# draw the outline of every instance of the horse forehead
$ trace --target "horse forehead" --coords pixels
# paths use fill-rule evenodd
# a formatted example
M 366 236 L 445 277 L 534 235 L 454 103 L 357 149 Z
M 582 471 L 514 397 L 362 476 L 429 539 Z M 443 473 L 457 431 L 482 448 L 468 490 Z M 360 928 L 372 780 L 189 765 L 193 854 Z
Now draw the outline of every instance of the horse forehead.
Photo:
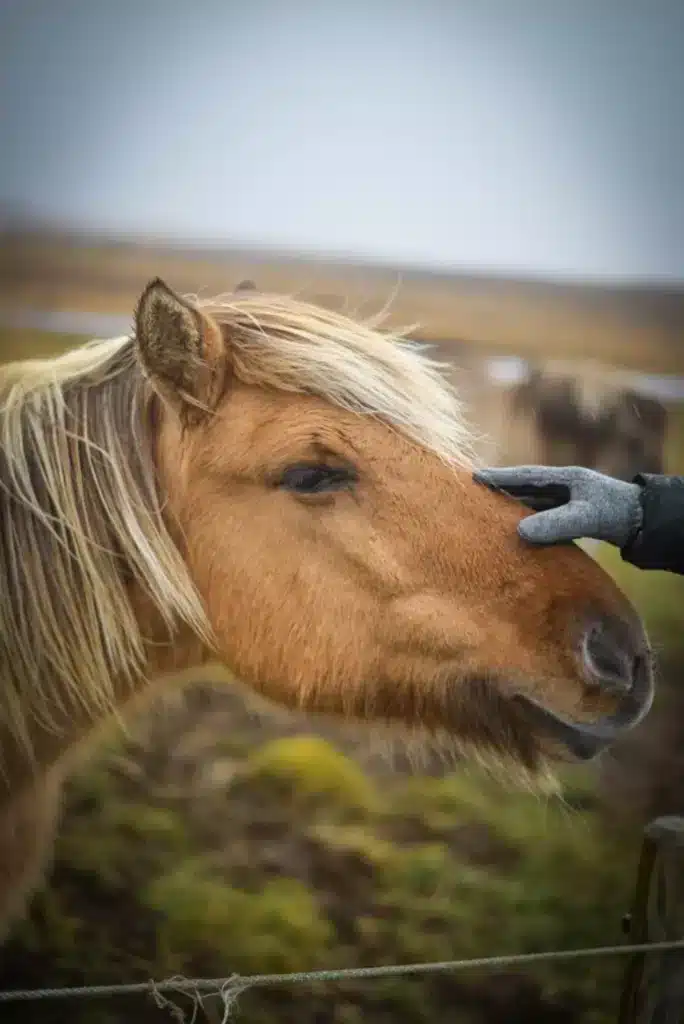
M 293 393 L 239 384 L 232 395 L 228 397 L 214 417 L 210 431 L 200 435 L 200 442 L 207 446 L 209 455 L 230 452 L 234 458 L 255 460 L 268 453 L 292 451 L 316 444 L 340 450 L 339 455 L 364 454 L 370 457 L 397 460 L 415 455 L 417 447 L 415 442 L 373 415 L 360 414 L 343 408 L 317 395 Z

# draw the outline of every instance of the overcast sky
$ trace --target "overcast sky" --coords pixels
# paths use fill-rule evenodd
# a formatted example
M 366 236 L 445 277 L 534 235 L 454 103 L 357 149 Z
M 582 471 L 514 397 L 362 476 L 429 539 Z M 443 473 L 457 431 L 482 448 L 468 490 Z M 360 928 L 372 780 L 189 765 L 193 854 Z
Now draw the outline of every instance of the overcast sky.
M 395 263 L 424 263 L 560 275 L 684 278 L 684 0 L 241 0 L 0 0 L 0 206 L 98 228 L 342 252 Z

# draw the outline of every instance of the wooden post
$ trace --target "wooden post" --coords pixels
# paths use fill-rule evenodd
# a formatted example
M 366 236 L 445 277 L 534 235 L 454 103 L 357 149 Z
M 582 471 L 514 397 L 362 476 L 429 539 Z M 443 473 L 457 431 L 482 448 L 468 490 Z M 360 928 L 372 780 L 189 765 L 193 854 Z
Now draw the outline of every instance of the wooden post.
M 684 940 L 684 817 L 668 816 L 655 819 L 646 827 L 639 866 L 632 912 L 627 919 L 630 944 Z M 638 953 L 631 958 L 626 969 L 617 1024 L 684 1024 L 684 949 L 666 952 Z

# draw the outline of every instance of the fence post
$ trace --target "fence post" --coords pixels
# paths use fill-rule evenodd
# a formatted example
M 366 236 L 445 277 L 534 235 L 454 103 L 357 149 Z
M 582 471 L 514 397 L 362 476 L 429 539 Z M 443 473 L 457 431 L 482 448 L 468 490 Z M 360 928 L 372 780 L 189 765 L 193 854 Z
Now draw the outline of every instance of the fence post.
M 655 819 L 646 827 L 637 876 L 636 889 L 628 926 L 629 941 L 634 944 L 650 942 L 679 940 L 684 938 L 684 816 L 667 816 Z M 684 1024 L 684 950 L 636 954 L 629 960 L 625 975 L 617 1024 Z

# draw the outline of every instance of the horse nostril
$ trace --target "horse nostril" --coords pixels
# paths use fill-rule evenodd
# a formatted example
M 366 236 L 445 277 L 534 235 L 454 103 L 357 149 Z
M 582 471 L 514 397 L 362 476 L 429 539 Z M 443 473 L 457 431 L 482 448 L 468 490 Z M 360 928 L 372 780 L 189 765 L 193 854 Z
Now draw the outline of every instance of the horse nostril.
M 651 655 L 646 634 L 620 620 L 608 619 L 601 623 L 594 623 L 583 635 L 582 650 L 585 677 L 593 686 L 619 695 L 616 711 L 593 723 L 573 721 L 566 718 L 522 693 L 515 694 L 513 699 L 522 706 L 525 713 L 541 732 L 554 739 L 569 750 L 573 756 L 581 760 L 591 759 L 614 742 L 621 733 L 638 725 L 648 713 L 652 704 L 654 692 L 654 678 Z
M 607 693 L 624 694 L 631 690 L 635 676 L 638 671 L 641 657 L 635 650 L 634 640 L 627 624 L 620 620 L 604 619 L 591 625 L 584 634 L 582 648 L 583 661 L 588 684 Z

